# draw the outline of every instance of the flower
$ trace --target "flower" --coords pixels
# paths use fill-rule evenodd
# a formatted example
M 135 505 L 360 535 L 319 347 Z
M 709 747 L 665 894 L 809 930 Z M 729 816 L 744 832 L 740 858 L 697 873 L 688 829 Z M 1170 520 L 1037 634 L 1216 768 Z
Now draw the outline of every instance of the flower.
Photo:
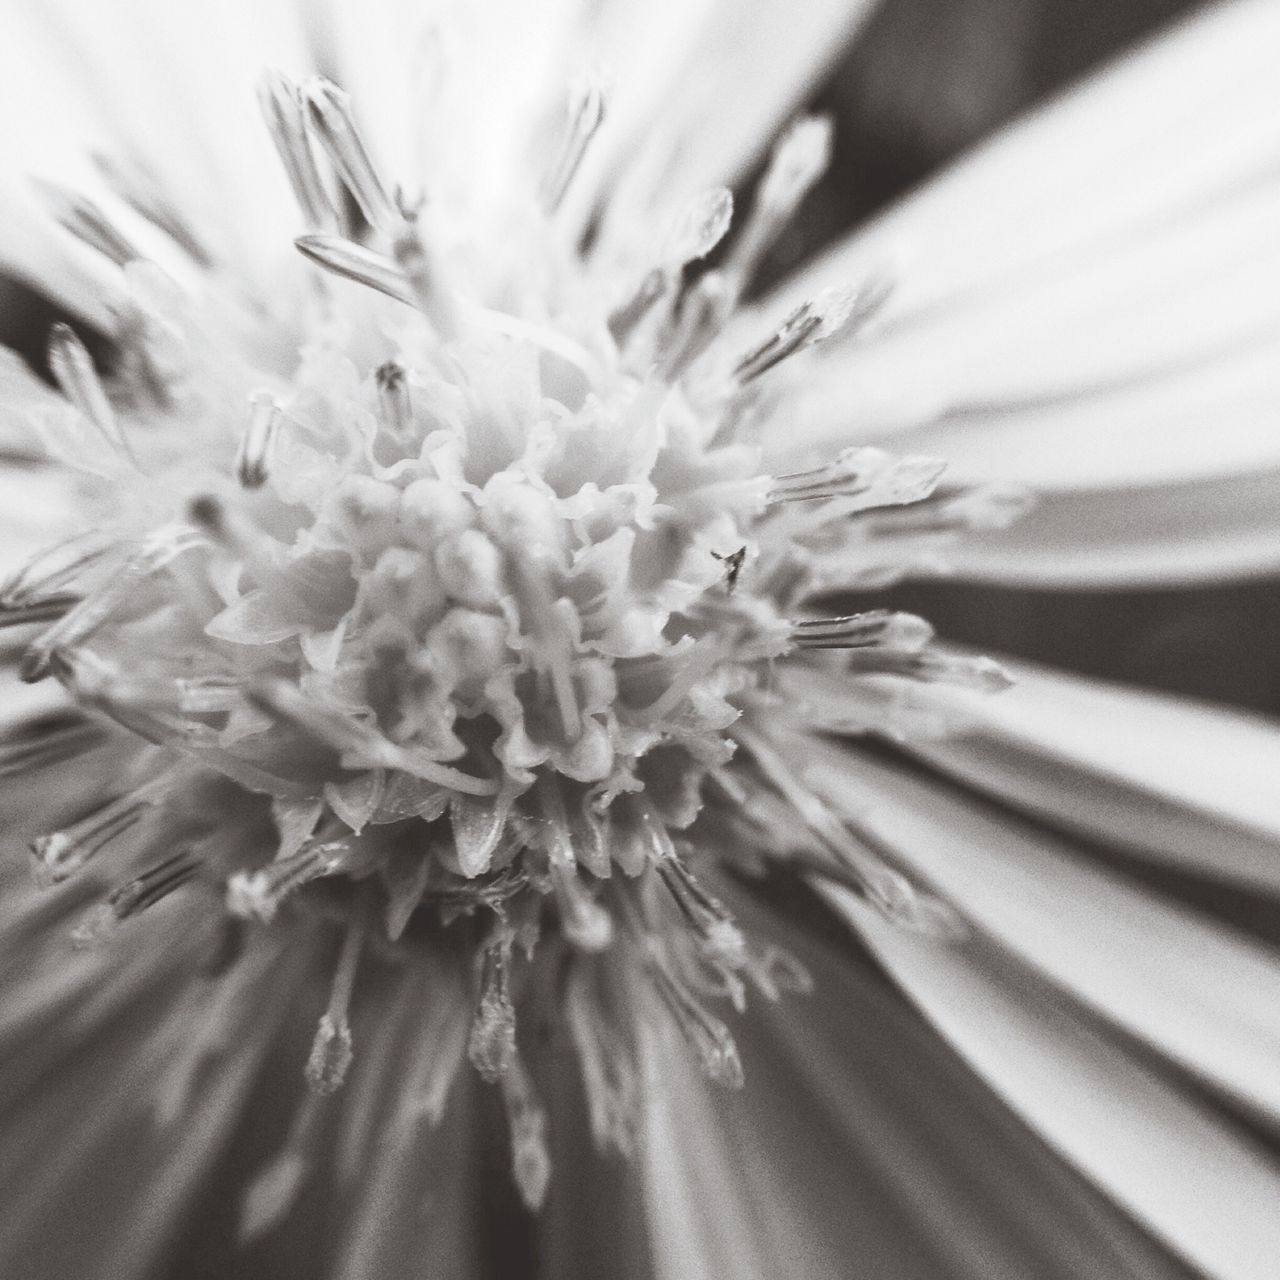
M 9 442 L 40 455 L 20 476 L 49 545 L 19 557 L 0 594 L 14 666 L 1 759 L 12 828 L 29 831 L 39 885 L 13 885 L 6 899 L 5 1133 L 1 1251 L 18 1274 L 511 1274 L 524 1229 L 549 1274 L 1084 1275 L 1252 1274 L 1274 1251 L 1274 1165 L 1240 1118 L 1276 1116 L 1275 956 L 1193 892 L 1224 881 L 1262 899 L 1277 887 L 1271 731 L 1246 719 L 1012 665 L 1016 689 L 995 663 L 939 643 L 923 619 L 883 610 L 824 614 L 822 592 L 884 586 L 945 556 L 976 577 L 1178 575 L 1269 564 L 1268 522 L 1210 507 L 1192 555 L 1163 538 L 1140 493 L 1240 493 L 1270 441 L 1257 425 L 1276 398 L 1259 353 L 1275 301 L 1233 321 L 1225 367 L 1183 376 L 1183 357 L 1223 338 L 1218 303 L 1238 296 L 1238 234 L 1264 235 L 1258 140 L 1231 132 L 1269 89 L 1274 12 L 1253 0 L 1221 7 L 942 180 L 770 297 L 742 304 L 755 265 L 828 159 L 828 126 L 803 116 L 784 128 L 745 200 L 716 184 L 750 160 L 862 5 L 711 7 L 686 63 L 672 62 L 673 27 L 606 6 L 583 33 L 577 5 L 453 8 L 421 28 L 390 2 L 317 28 L 311 59 L 343 82 L 270 73 L 258 83 L 263 146 L 255 151 L 217 79 L 207 102 L 155 83 L 163 111 L 101 164 L 106 192 L 46 185 L 43 198 L 71 239 L 15 206 L 6 254 L 119 352 L 105 377 L 73 324 L 50 334 L 51 391 L 10 360 L 2 383 Z M 1113 154 L 1124 180 L 1044 226 L 985 200 L 1044 171 L 1071 189 L 1071 130 L 1129 105 Z M 1212 278 L 1139 347 L 1114 338 L 1151 308 L 1150 282 L 1204 244 Z M 1178 171 L 1133 149 L 1191 75 L 1194 134 Z M 262 55 L 245 33 L 267 17 L 221 4 L 207 34 L 233 68 Z M 171 37 L 177 16 L 158 6 L 145 26 L 83 25 L 96 69 L 115 43 Z M 1182 450 L 1153 451 L 1143 417 L 1186 420 Z M 1227 408 L 1207 473 L 1199 428 L 1208 404 Z M 1111 327 L 1059 341 L 1112 298 Z M 593 67 L 595 46 L 613 50 L 617 87 Z M 1204 1204 L 1207 1175 L 1231 1188 L 1230 1202 Z M 911 232 L 918 254 L 895 262 L 888 243 Z M 1028 481 L 1049 496 L 1020 522 Z M 1090 397 L 1044 396 L 1085 380 Z

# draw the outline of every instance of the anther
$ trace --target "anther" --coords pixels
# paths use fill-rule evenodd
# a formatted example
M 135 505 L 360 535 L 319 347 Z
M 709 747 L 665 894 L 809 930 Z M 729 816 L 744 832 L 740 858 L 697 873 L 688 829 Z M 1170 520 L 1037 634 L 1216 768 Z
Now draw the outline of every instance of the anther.
M 683 208 L 673 221 L 666 235 L 662 252 L 662 264 L 669 270 L 678 270 L 692 262 L 702 259 L 716 247 L 726 234 L 732 221 L 734 204 L 731 190 L 721 187 L 704 192 Z
M 554 213 L 560 206 L 574 177 L 579 169 L 588 146 L 604 121 L 607 104 L 607 87 L 603 77 L 597 73 L 585 76 L 571 87 L 567 113 L 566 133 L 559 154 L 543 185 L 542 202 L 548 213 Z
M 117 837 L 137 822 L 151 801 L 141 792 L 132 792 L 117 798 L 71 826 L 34 839 L 31 844 L 37 878 L 44 886 L 60 883 L 71 876 Z
M 348 95 L 331 82 L 318 76 L 305 85 L 303 93 L 312 127 L 343 182 L 354 197 L 370 224 L 384 231 L 395 230 L 397 211 L 377 172 L 354 120 Z
M 65 229 L 119 267 L 143 257 L 133 245 L 115 226 L 97 204 L 77 192 L 47 180 L 36 180 L 35 185 L 51 214 Z
M 96 153 L 91 157 L 104 178 L 120 198 L 144 218 L 166 234 L 198 265 L 207 268 L 213 266 L 213 257 L 163 192 L 154 174 L 136 160 L 125 160 L 102 153 Z
M 227 883 L 226 900 L 227 911 L 238 918 L 255 920 L 266 925 L 272 921 L 285 898 L 304 885 L 321 878 L 341 873 L 350 865 L 351 845 L 347 839 L 310 844 L 292 854 L 253 871 L 241 871 L 232 875 Z
M 510 930 L 502 928 L 495 940 L 485 947 L 481 957 L 480 994 L 468 1039 L 468 1056 L 482 1078 L 491 1083 L 501 1078 L 509 1069 L 516 1056 L 515 1027 L 515 1013 L 509 990 L 512 941 Z
M 832 148 L 833 130 L 831 122 L 823 117 L 804 117 L 794 122 L 784 133 L 774 149 L 765 173 L 757 189 L 752 209 L 737 241 L 730 251 L 729 270 L 738 278 L 749 277 L 780 231 L 792 217 L 802 201 L 829 166 Z
M 279 429 L 282 413 L 268 393 L 259 391 L 250 396 L 251 412 L 250 420 L 240 440 L 235 461 L 235 470 L 240 484 L 247 489 L 261 488 L 268 476 L 272 452 Z
M 331 235 L 308 235 L 297 238 L 294 243 L 302 254 L 326 271 L 373 289 L 410 306 L 415 306 L 417 301 L 414 291 L 395 261 L 342 237 Z
M 517 1056 L 500 1080 L 511 1136 L 513 1177 L 522 1200 L 530 1211 L 537 1211 L 543 1203 L 551 1174 L 551 1163 L 546 1141 L 547 1115 L 544 1107 L 537 1100 L 530 1077 Z
M 412 406 L 406 370 L 401 363 L 389 359 L 378 367 L 375 374 L 381 418 L 397 437 L 402 439 L 408 434 L 412 424 Z
M 137 460 L 118 421 L 86 347 L 69 325 L 59 322 L 51 326 L 47 353 L 50 370 L 62 393 L 80 413 L 84 415 L 113 447 L 137 466 Z
M 726 1025 L 708 1011 L 670 974 L 662 963 L 655 961 L 650 969 L 656 988 L 686 1040 L 694 1049 L 708 1078 L 727 1087 L 740 1088 L 744 1082 L 743 1069 L 736 1045 Z
M 259 103 L 273 141 L 307 226 L 316 229 L 328 229 L 336 226 L 336 216 L 313 152 L 300 91 L 292 81 L 279 71 L 269 70 L 264 75 L 258 87 Z
M 95 907 L 72 933 L 72 941 L 82 946 L 97 942 L 113 933 L 120 922 L 151 907 L 197 876 L 201 868 L 201 861 L 190 847 L 185 847 L 113 890 L 104 902 Z
M 404 277 L 414 301 L 436 330 L 442 341 L 450 341 L 458 335 L 459 320 L 450 292 L 443 282 L 440 268 L 423 239 L 419 227 L 417 211 L 403 206 L 402 219 L 393 239 L 392 246 L 394 258 Z
M 349 1005 L 366 932 L 364 917 L 362 912 L 348 926 L 339 955 L 327 1010 L 321 1017 L 305 1070 L 307 1083 L 315 1094 L 326 1095 L 335 1092 L 344 1082 L 353 1057 L 352 1039 L 348 1016 Z
M 883 610 L 876 610 L 827 619 L 804 619 L 792 624 L 791 640 L 797 649 L 835 649 L 872 648 L 906 654 L 916 654 L 933 638 L 934 631 L 925 620 L 914 615 Z

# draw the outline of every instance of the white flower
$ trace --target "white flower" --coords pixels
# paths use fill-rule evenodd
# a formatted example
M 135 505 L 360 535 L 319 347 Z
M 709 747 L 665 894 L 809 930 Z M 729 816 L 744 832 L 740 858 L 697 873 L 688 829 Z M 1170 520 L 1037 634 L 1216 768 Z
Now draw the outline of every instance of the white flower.
M 1280 974 L 1272 951 L 1177 889 L 1209 882 L 1266 898 L 1280 886 L 1274 731 L 1253 721 L 1012 664 L 1016 689 L 995 662 L 939 644 L 925 621 L 902 613 L 823 614 L 820 596 L 940 568 L 1010 582 L 1180 580 L 1275 565 L 1273 494 L 1276 300 L 1275 173 L 1274 7 L 1252 0 L 1224 5 L 1002 138 L 767 297 L 743 304 L 755 266 L 828 160 L 828 126 L 804 117 L 782 128 L 754 192 L 729 193 L 865 9 L 861 4 L 476 4 L 262 7 L 9 8 L 8 82 L 107 143 L 97 176 L 67 170 L 35 200 L 15 187 L 0 258 L 113 342 L 115 366 L 100 374 L 74 325 L 50 334 L 51 391 L 12 357 L 0 370 L 1 429 L 30 459 L 6 488 L 15 538 L 0 602 L 10 658 L 0 756 L 6 821 L 31 837 L 39 888 L 5 872 L 0 1256 L 14 1275 L 508 1274 L 515 1212 L 505 1170 L 529 1208 L 544 1275 L 1176 1275 L 1267 1276 L 1279 1249 L 1274 1162 L 1241 1121 L 1280 1116 Z M 25 58 L 52 31 L 69 79 L 21 78 Z M 38 140 L 46 170 L 61 160 L 54 126 Z

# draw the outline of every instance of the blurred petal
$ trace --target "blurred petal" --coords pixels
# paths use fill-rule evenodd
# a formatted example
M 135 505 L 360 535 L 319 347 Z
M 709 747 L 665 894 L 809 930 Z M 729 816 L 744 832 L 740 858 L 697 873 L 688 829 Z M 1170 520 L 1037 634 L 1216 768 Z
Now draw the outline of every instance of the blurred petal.
M 1086 1275 L 1140 1277 L 1184 1276 L 1185 1270 L 1026 1130 L 909 1009 L 870 965 L 755 907 L 743 911 L 752 928 L 776 937 L 811 971 L 814 994 L 754 1006 L 736 1028 L 747 1066 L 746 1088 L 739 1094 L 707 1085 L 676 1047 L 663 1056 L 654 1078 L 645 1166 L 662 1275 L 686 1280 L 733 1275 L 756 1280 L 783 1275 L 832 1280 L 854 1273 L 869 1280 L 927 1275 L 942 1280 L 993 1280 L 997 1277 L 1065 1280 Z
M 668 48 L 656 67 L 626 58 L 618 68 L 621 127 L 610 131 L 614 142 L 601 147 L 604 171 L 630 161 L 650 140 L 677 141 L 676 151 L 651 157 L 659 163 L 644 175 L 648 183 L 627 193 L 641 208 L 650 203 L 670 208 L 703 188 L 738 177 L 762 152 L 791 111 L 797 109 L 875 6 L 875 0 L 808 0 L 783 6 L 772 0 L 717 0 L 706 7 L 706 16 L 684 47 Z M 644 25 L 653 26 L 646 11 Z
M 1038 497 L 1031 509 L 1005 530 L 969 533 L 942 553 L 947 571 L 965 579 L 1034 587 L 1122 587 L 1157 584 L 1177 587 L 1280 572 L 1280 471 L 1274 468 L 1188 482 L 1144 487 L 1052 492 Z
M 96 181 L 86 155 L 96 149 L 146 168 L 169 204 L 216 240 L 211 249 L 249 270 L 277 252 L 298 229 L 287 185 L 259 113 L 255 88 L 264 66 L 283 65 L 299 75 L 307 70 L 296 8 L 285 0 L 249 5 L 218 0 L 198 0 L 178 6 L 159 0 L 122 0 L 107 7 L 60 0 L 36 6 L 5 0 L 0 6 L 6 37 L 0 55 L 0 80 L 6 117 L 30 122 L 31 127 L 7 130 L 0 155 L 7 170 L 30 170 L 92 188 Z
M 946 947 L 887 925 L 843 890 L 829 894 L 909 995 L 1006 1102 L 1060 1152 L 1207 1275 L 1219 1280 L 1269 1280 L 1280 1252 L 1280 1219 L 1274 1211 L 1280 1192 L 1280 1172 L 1270 1158 L 1220 1116 L 1171 1083 L 1090 1023 L 1036 976 L 1017 972 L 986 947 Z
M 860 752 L 831 751 L 815 759 L 808 776 L 829 801 L 891 850 L 894 859 L 932 884 L 979 927 L 1095 1009 L 1270 1117 L 1280 1117 L 1280 955 L 1157 894 L 1102 864 L 1105 853 L 1019 819 L 937 778 L 910 775 L 901 765 L 886 764 Z
M 910 744 L 911 751 L 965 784 L 1066 830 L 1155 861 L 1278 894 L 1280 886 L 1280 728 L 1266 719 L 1158 694 L 1122 688 L 1012 661 L 1002 663 L 1016 681 L 1013 689 L 975 705 L 961 733 L 936 742 Z
M 1280 11 L 1266 0 L 1236 0 L 1215 6 L 1004 134 L 828 254 L 767 304 L 771 313 L 818 287 L 887 272 L 897 283 L 875 333 L 832 354 L 801 448 L 892 432 L 911 431 L 903 447 L 938 451 L 954 461 L 957 475 L 1013 479 L 1047 489 L 1136 486 L 1228 476 L 1280 462 L 1280 436 L 1273 429 L 1280 388 L 1274 341 L 1280 334 L 1280 248 L 1272 231 L 1280 204 L 1280 182 L 1273 161 L 1280 134 L 1274 52 L 1280 45 Z

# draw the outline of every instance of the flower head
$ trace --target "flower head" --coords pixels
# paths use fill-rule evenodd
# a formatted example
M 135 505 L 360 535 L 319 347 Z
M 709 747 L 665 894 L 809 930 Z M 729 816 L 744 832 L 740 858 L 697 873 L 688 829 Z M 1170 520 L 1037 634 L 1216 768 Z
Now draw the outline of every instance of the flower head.
M 203 222 L 187 194 L 134 155 L 101 160 L 111 212 L 70 186 L 45 187 L 46 206 L 112 283 L 73 309 L 110 330 L 115 362 L 100 369 L 74 324 L 53 327 L 47 356 L 56 393 L 15 377 L 12 407 L 45 456 L 76 474 L 77 520 L 0 583 L 0 609 L 28 700 L 0 738 L 0 771 L 72 780 L 29 844 L 66 952 L 66 1001 L 96 1027 L 89 977 L 112 965 L 125 1030 L 155 1017 L 163 1045 L 140 1090 L 156 1115 L 228 1124 L 211 1077 L 239 1094 L 305 994 L 307 1044 L 290 1044 L 288 1079 L 307 1085 L 277 1110 L 270 1153 L 236 1187 L 236 1233 L 256 1241 L 308 1207 L 307 1187 L 370 1169 L 379 1133 L 399 1144 L 359 1197 L 390 1202 L 416 1132 L 464 1124 L 476 1097 L 498 1100 L 517 1194 L 532 1208 L 582 1173 L 561 1164 L 576 1110 L 561 1097 L 571 1070 L 592 1140 L 642 1162 L 671 1144 L 690 1068 L 731 1091 L 756 1069 L 738 1039 L 813 984 L 814 949 L 760 908 L 761 885 L 781 875 L 820 890 L 897 972 L 999 971 L 999 946 L 1029 930 L 929 852 L 937 801 L 871 749 L 854 758 L 831 735 L 907 744 L 917 761 L 960 775 L 1004 730 L 979 697 L 1010 684 L 1000 665 L 939 643 L 923 618 L 887 609 L 834 612 L 824 594 L 877 589 L 938 562 L 939 549 L 963 533 L 1004 528 L 1027 507 L 1022 487 L 950 478 L 934 456 L 828 439 L 815 362 L 875 351 L 897 280 L 887 260 L 781 300 L 748 300 L 760 261 L 830 160 L 830 125 L 802 115 L 781 131 L 753 190 L 682 189 L 680 139 L 656 134 L 630 156 L 609 140 L 614 87 L 547 13 L 526 34 L 538 47 L 489 66 L 461 10 L 412 41 L 414 96 L 366 130 L 359 100 L 328 79 L 265 73 L 257 101 L 294 226 L 292 245 Z M 478 77 L 496 68 L 513 78 L 500 97 L 520 111 L 496 123 L 477 97 Z M 381 159 L 411 116 L 423 181 Z M 471 1200 L 453 1186 L 443 1217 L 460 1231 Z M 1118 1228 L 1097 1256 L 1150 1248 Z M 1038 1179 L 1057 1166 L 1037 1147 L 1016 1157 Z M 875 995 L 866 1016 L 903 1025 Z M 999 764 L 986 764 L 989 790 L 1009 789 Z M 968 736 L 968 756 L 937 739 Z

